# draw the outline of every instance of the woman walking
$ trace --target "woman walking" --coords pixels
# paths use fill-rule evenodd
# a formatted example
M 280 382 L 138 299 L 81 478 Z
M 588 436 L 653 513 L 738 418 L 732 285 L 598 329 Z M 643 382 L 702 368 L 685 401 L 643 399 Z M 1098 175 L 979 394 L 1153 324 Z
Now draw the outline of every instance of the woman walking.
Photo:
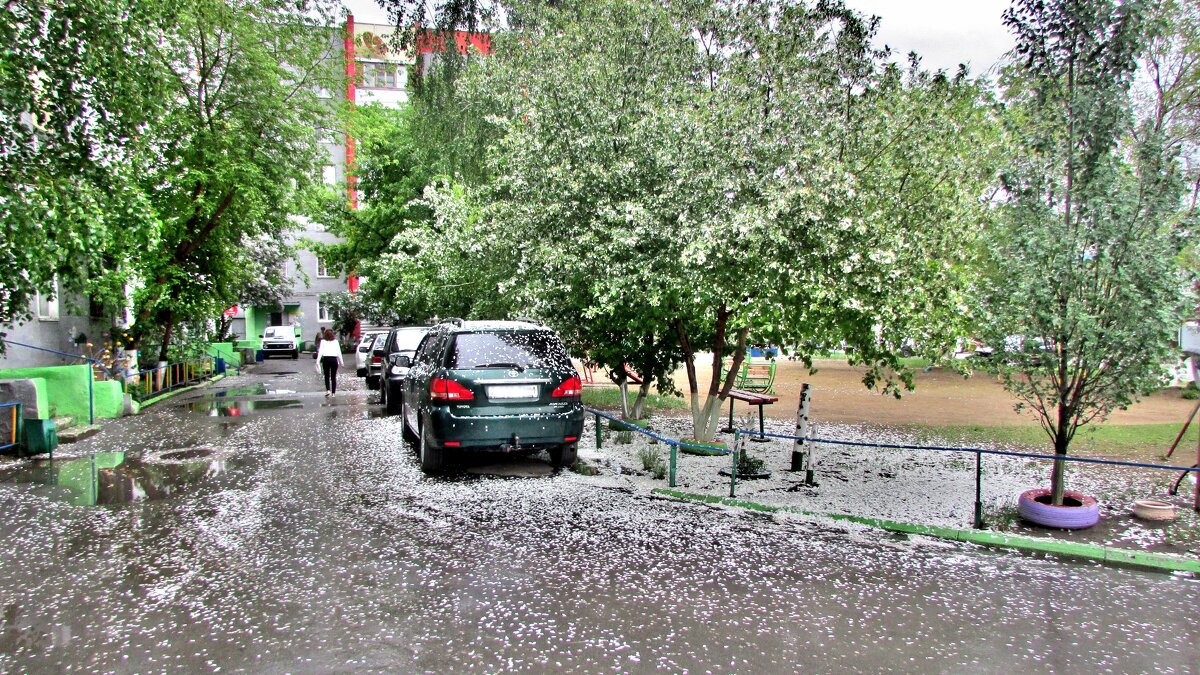
M 317 356 L 324 378 L 324 383 L 327 397 L 336 394 L 337 378 L 337 370 L 340 365 L 344 365 L 341 352 L 340 345 L 335 339 L 333 331 L 327 328 L 324 332 L 317 352 Z

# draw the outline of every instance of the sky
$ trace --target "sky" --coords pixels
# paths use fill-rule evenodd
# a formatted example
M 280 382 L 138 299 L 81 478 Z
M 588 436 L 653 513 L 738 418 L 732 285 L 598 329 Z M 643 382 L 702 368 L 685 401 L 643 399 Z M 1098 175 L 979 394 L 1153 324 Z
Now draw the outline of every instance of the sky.
M 921 54 L 924 68 L 955 71 L 959 63 L 968 63 L 973 74 L 984 74 L 1012 47 L 1012 38 L 1002 24 L 1001 13 L 1010 5 L 1010 0 L 846 0 L 846 4 L 864 14 L 879 16 L 881 20 L 876 40 L 878 46 L 886 44 L 892 48 L 895 60 L 905 63 L 907 52 L 914 51 Z M 387 23 L 386 13 L 372 0 L 343 0 L 343 4 L 354 14 L 356 20 L 369 23 Z

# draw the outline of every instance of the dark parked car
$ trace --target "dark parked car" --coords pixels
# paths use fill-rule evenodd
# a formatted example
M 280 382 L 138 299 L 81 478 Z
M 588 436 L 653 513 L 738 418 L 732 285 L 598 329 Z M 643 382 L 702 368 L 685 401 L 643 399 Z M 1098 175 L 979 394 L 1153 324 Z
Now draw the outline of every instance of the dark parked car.
M 411 360 L 398 355 L 397 364 L 411 367 L 403 384 L 402 415 L 406 433 L 417 439 L 422 470 L 428 474 L 442 471 L 450 452 L 529 452 L 547 450 L 555 467 L 574 463 L 584 420 L 580 379 L 559 336 L 548 328 L 525 322 L 485 322 L 450 320 L 430 329 Z
M 407 356 L 410 362 L 421 341 L 429 331 L 429 327 L 405 327 L 393 329 L 379 340 L 383 340 L 383 366 L 380 383 L 381 399 L 387 414 L 399 414 L 403 393 L 402 384 L 410 368 L 406 365 L 399 365 L 398 356 Z

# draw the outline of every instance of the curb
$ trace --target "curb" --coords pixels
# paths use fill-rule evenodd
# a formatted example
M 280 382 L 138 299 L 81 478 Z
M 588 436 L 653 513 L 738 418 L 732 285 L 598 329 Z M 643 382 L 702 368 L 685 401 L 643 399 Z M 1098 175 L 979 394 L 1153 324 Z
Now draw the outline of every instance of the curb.
M 224 379 L 228 375 L 220 374 L 206 381 L 168 392 L 139 403 L 137 411 L 139 413 L 146 408 L 156 403 L 174 396 L 197 389 L 201 387 L 207 386 Z
M 848 521 L 899 533 L 921 535 L 997 548 L 1005 548 L 1092 560 L 1111 565 L 1143 567 L 1166 572 L 1188 572 L 1200 574 L 1200 560 L 1171 554 L 1131 550 L 1072 542 L 1065 542 L 1019 535 L 1012 535 L 982 530 L 963 529 L 918 525 L 850 515 L 811 512 L 791 507 L 776 507 L 738 499 L 696 494 L 675 490 L 656 488 L 652 493 L 689 501 L 730 506 L 767 513 L 784 512 L 810 516 L 826 517 L 836 521 Z

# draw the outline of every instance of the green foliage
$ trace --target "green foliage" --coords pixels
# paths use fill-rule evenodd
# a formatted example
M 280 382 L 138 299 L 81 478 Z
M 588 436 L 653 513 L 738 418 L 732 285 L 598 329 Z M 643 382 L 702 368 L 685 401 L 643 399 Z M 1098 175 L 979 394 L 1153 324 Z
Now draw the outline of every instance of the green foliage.
M 133 184 L 137 168 L 134 158 L 150 144 L 144 129 L 158 120 L 163 106 L 165 79 L 155 56 L 140 47 L 158 38 L 157 26 L 170 12 L 170 4 L 153 0 L 67 0 L 63 2 L 26 1 L 6 4 L 0 24 L 0 152 L 0 267 L 10 272 L 0 277 L 0 327 L 27 320 L 34 291 L 48 292 L 56 275 L 63 290 L 84 292 L 111 306 L 120 296 L 124 277 L 115 273 L 114 252 L 137 247 L 156 221 Z
M 246 250 L 259 242 L 281 239 L 293 225 L 288 217 L 301 212 L 303 190 L 313 189 L 324 154 L 318 130 L 331 127 L 332 111 L 318 90 L 336 87 L 337 62 L 330 24 L 337 6 L 324 0 L 283 3 L 267 0 L 232 5 L 216 0 L 204 0 L 180 6 L 168 31 L 157 44 L 144 46 L 159 55 L 169 82 L 165 114 L 154 130 L 153 151 L 142 158 L 141 188 L 162 222 L 152 244 L 135 259 L 137 275 L 148 282 L 135 294 L 138 328 L 143 335 L 150 327 L 162 327 L 166 344 L 176 322 L 216 316 L 239 299 L 236 294 L 245 289 Z
M 1097 0 L 1042 3 L 1022 1 L 1006 13 L 1006 22 L 1017 34 L 1019 59 L 1005 74 L 1010 108 L 1007 121 L 1014 140 L 1013 158 L 1002 176 L 1006 197 L 998 224 L 989 230 L 980 337 L 999 348 L 1009 336 L 1026 336 L 1026 348 L 1017 349 L 1014 338 L 990 360 L 1005 386 L 1037 415 L 1057 454 L 1066 454 L 1077 429 L 1161 386 L 1184 307 L 1186 280 L 1177 273 L 1176 260 L 1195 221 L 1179 209 L 1183 193 L 1174 151 L 1164 145 L 1161 133 L 1143 125 L 1140 138 L 1127 135 L 1134 128 L 1129 95 L 1141 33 L 1140 4 Z M 1056 496 L 1062 494 L 1062 462 L 1058 462 L 1052 478 Z
M 739 476 L 754 476 L 762 473 L 765 466 L 764 460 L 752 456 L 743 450 L 738 456 L 737 467 L 737 472 Z
M 479 98 L 501 91 L 504 137 L 495 149 L 488 216 L 520 241 L 540 243 L 521 250 L 516 276 L 524 280 L 523 299 L 539 314 L 572 334 L 572 344 L 608 364 L 645 358 L 656 374 L 690 359 L 696 345 L 719 353 L 737 349 L 750 329 L 761 339 L 799 345 L 803 351 L 844 339 L 856 348 L 854 359 L 870 366 L 867 380 L 894 389 L 909 381 L 896 353 L 905 338 L 916 335 L 924 350 L 936 355 L 962 324 L 967 251 L 988 175 L 993 126 L 983 90 L 964 78 L 878 67 L 868 46 L 870 26 L 836 2 L 812 10 L 769 3 L 680 7 L 613 1 L 540 13 L 524 31 L 501 42 L 496 57 L 467 73 L 462 86 Z M 715 406 L 696 413 L 699 436 L 708 436 Z

